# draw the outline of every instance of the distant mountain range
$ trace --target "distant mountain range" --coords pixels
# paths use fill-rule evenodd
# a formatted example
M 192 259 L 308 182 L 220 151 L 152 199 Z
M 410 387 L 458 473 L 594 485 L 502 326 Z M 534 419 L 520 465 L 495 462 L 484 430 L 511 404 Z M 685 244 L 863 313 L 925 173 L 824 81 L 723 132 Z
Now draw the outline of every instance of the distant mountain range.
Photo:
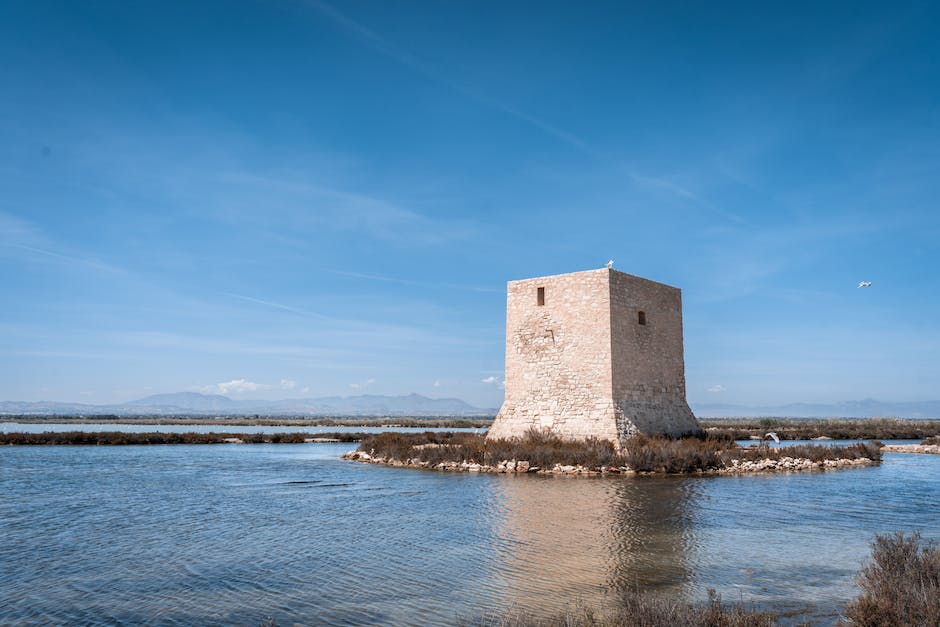
M 940 400 L 913 402 L 886 402 L 873 399 L 865 399 L 830 404 L 814 403 L 795 403 L 773 406 L 750 406 L 712 403 L 692 405 L 697 417 L 758 417 L 762 416 L 773 417 L 858 417 L 940 418 Z
M 191 392 L 154 395 L 120 404 L 101 405 L 59 402 L 34 402 L 0 401 L 0 414 L 39 415 L 64 414 L 76 415 L 109 414 L 129 416 L 140 415 L 190 415 L 337 416 L 494 416 L 498 408 L 477 408 L 457 398 L 431 398 L 416 394 L 400 396 L 366 395 L 343 397 L 338 396 L 276 400 L 238 400 L 220 395 L 209 395 Z M 872 399 L 828 404 L 796 403 L 772 406 L 751 406 L 713 403 L 692 404 L 697 417 L 859 417 L 940 418 L 940 401 L 904 402 L 885 402 Z
M 457 398 L 430 398 L 416 394 L 400 396 L 362 395 L 356 396 L 289 399 L 272 401 L 262 400 L 238 400 L 220 395 L 209 395 L 191 392 L 159 394 L 120 404 L 98 405 L 77 403 L 0 401 L 0 414 L 41 415 L 64 414 L 165 415 L 253 415 L 276 416 L 295 415 L 318 416 L 494 416 L 497 410 L 493 408 L 477 408 Z

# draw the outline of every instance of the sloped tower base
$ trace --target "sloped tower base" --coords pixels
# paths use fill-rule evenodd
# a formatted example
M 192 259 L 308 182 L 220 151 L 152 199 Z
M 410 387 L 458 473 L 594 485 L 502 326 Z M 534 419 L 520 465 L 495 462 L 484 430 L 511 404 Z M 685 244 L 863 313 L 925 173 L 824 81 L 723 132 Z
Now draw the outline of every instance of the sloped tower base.
M 492 438 L 522 437 L 531 429 L 569 439 L 602 438 L 618 444 L 640 433 L 677 436 L 699 431 L 699 426 L 685 399 L 685 390 L 680 291 L 676 288 L 605 268 L 598 270 L 509 282 L 507 308 L 506 398 L 487 437 Z
M 531 430 L 555 435 L 567 439 L 581 440 L 591 438 L 610 440 L 619 446 L 626 440 L 640 434 L 661 434 L 677 437 L 698 432 L 700 427 L 692 411 L 684 400 L 679 401 L 662 399 L 662 401 L 625 401 L 617 403 L 616 407 L 586 415 L 582 414 L 567 416 L 544 412 L 533 413 L 528 406 L 509 407 L 504 403 L 488 433 L 488 438 L 522 438 Z

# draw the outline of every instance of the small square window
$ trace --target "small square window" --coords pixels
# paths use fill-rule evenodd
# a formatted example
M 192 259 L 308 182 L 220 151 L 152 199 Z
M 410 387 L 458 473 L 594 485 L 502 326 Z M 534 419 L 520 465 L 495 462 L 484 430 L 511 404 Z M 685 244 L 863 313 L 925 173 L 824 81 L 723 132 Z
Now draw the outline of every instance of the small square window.
M 545 287 L 537 287 L 537 306 L 544 306 L 545 302 Z
M 638 314 L 638 323 L 641 325 L 645 325 L 647 324 L 646 317 L 646 313 L 643 311 L 639 311 Z

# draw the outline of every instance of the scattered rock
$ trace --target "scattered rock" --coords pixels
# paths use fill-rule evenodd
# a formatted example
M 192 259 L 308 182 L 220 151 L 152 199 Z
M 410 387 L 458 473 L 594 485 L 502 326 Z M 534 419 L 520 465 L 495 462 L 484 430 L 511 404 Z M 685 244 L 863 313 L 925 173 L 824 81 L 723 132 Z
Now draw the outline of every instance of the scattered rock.
M 543 468 L 531 465 L 529 461 L 504 460 L 495 465 L 487 465 L 465 461 L 445 461 L 432 466 L 430 462 L 414 458 L 405 461 L 393 459 L 380 458 L 361 451 L 352 451 L 340 456 L 344 459 L 402 467 L 432 469 L 443 471 L 483 473 L 534 473 L 568 475 L 600 475 L 613 474 L 634 475 L 638 474 L 649 475 L 661 474 L 654 472 L 638 473 L 627 466 L 590 468 L 580 465 L 565 465 L 557 464 L 551 468 Z M 828 460 L 817 462 L 801 458 L 782 457 L 778 460 L 771 459 L 753 460 L 731 460 L 731 465 L 725 468 L 699 471 L 694 474 L 730 474 L 772 472 L 789 472 L 832 469 L 842 467 L 861 466 L 878 463 L 867 458 L 855 459 Z M 883 450 L 888 451 L 934 453 L 940 454 L 940 445 L 886 445 Z
M 911 444 L 906 445 L 894 444 L 886 444 L 880 449 L 884 452 L 907 453 L 930 454 L 940 454 L 940 445 L 933 445 Z

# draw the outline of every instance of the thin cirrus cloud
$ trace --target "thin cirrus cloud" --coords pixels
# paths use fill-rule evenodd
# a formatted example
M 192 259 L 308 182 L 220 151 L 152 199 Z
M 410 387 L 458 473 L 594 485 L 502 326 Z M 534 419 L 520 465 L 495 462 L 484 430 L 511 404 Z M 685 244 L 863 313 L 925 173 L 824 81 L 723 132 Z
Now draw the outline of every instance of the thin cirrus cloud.
M 490 287 L 471 286 L 448 283 L 433 283 L 380 275 L 346 271 L 333 269 L 325 269 L 329 273 L 352 278 L 375 281 L 392 283 L 425 288 L 442 289 L 459 289 L 474 292 L 487 292 L 500 293 L 504 290 L 500 288 Z
M 257 298 L 250 296 L 226 292 L 222 292 L 221 295 L 274 308 L 304 316 L 312 316 L 325 319 L 332 319 L 325 315 L 311 311 L 267 300 Z
M 430 80 L 445 86 L 486 107 L 503 113 L 532 127 L 574 148 L 593 159 L 607 162 L 614 166 L 610 159 L 577 135 L 510 105 L 478 88 L 450 78 L 432 68 L 431 64 L 409 51 L 393 43 L 372 29 L 353 19 L 323 0 L 308 0 L 308 4 L 349 33 L 355 39 L 379 53 L 398 62 Z M 631 170 L 628 175 L 634 185 L 665 191 L 683 200 L 705 208 L 731 222 L 745 224 L 745 219 L 712 203 L 678 183 L 663 177 L 645 176 Z
M 533 127 L 590 156 L 597 156 L 584 140 L 572 133 L 515 108 L 467 84 L 450 79 L 432 68 L 430 64 L 416 55 L 393 43 L 373 30 L 344 14 L 328 3 L 321 0 L 309 0 L 308 4 L 339 25 L 356 39 L 377 52 L 392 59 L 431 80 L 456 91 L 466 97 L 487 107 L 504 113 Z
M 382 239 L 399 239 L 403 234 L 425 236 L 439 230 L 446 233 L 446 229 L 439 229 L 420 213 L 380 197 L 332 185 L 328 186 L 297 177 L 267 175 L 242 171 L 229 172 L 219 171 L 209 176 L 203 184 L 237 190 L 237 201 L 224 203 L 214 212 L 220 217 L 233 219 L 237 222 L 252 221 L 267 225 L 272 211 L 284 221 L 311 226 L 328 227 L 332 230 L 353 230 L 367 233 Z M 256 211 L 256 207 L 265 207 L 263 212 Z
M 0 212 L 0 248 L 21 261 L 32 262 L 53 263 L 70 268 L 87 268 L 99 273 L 118 275 L 124 275 L 128 273 L 121 268 L 70 250 L 65 250 L 49 238 L 37 224 L 8 213 Z
M 332 151 L 314 149 L 287 153 L 282 162 L 289 165 L 276 168 L 261 160 L 265 147 L 250 139 L 207 129 L 194 130 L 184 127 L 177 130 L 172 143 L 143 129 L 123 129 L 119 132 L 103 132 L 100 138 L 85 143 L 72 159 L 86 171 L 85 178 L 107 180 L 109 193 L 145 195 L 164 207 L 163 215 L 177 215 L 185 219 L 207 220 L 231 227 L 253 226 L 256 236 L 272 238 L 305 250 L 310 248 L 309 237 L 296 237 L 296 230 L 361 233 L 377 240 L 435 245 L 467 237 L 465 224 L 426 216 L 380 190 L 366 190 L 356 181 L 361 173 L 354 168 L 322 165 L 340 160 Z M 10 234 L 29 233 L 31 225 L 0 216 L 0 243 Z M 51 249 L 35 241 L 22 243 Z M 199 142 L 187 138 L 190 134 L 202 138 Z
M 726 391 L 726 389 L 723 385 L 719 384 L 718 384 L 707 388 L 706 391 L 712 393 L 720 393 Z

